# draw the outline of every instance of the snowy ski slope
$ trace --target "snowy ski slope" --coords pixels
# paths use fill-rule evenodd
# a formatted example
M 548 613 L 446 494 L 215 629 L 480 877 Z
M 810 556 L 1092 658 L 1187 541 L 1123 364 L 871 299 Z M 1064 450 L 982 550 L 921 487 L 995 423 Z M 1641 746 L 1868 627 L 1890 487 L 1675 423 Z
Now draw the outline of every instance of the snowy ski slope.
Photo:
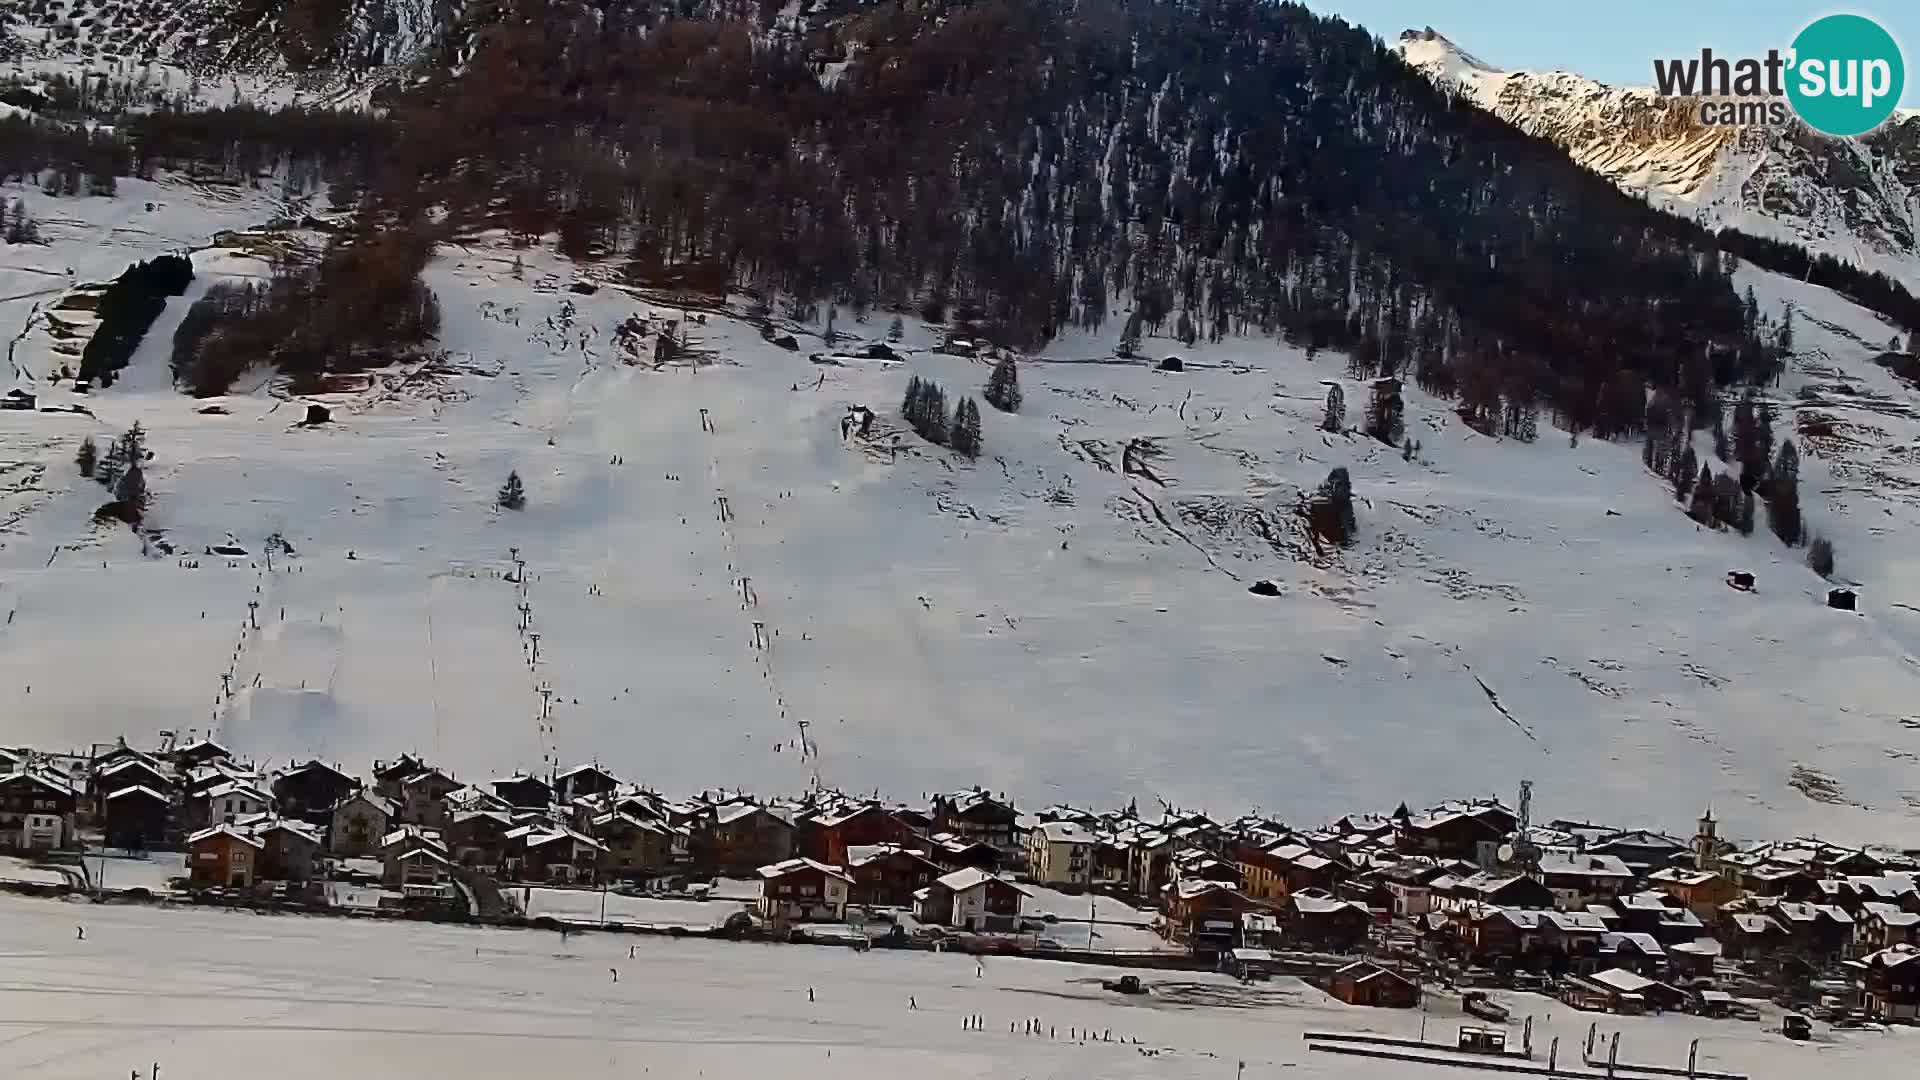
M 775 793 L 821 782 L 903 796 L 980 782 L 1029 803 L 1167 801 L 1227 814 L 1252 806 L 1301 822 L 1537 782 L 1544 811 L 1682 829 L 1709 802 L 1737 836 L 1811 829 L 1837 839 L 1901 841 L 1918 813 L 1920 589 L 1905 542 L 1916 514 L 1913 392 L 1864 361 L 1892 330 L 1820 290 L 1750 274 L 1769 307 L 1798 303 L 1804 360 L 1780 389 L 1783 435 L 1802 389 L 1860 434 L 1809 450 L 1803 483 L 1810 524 L 1835 538 L 1843 575 L 1862 581 L 1862 614 L 1827 611 L 1824 584 L 1763 529 L 1749 538 L 1697 530 L 1639 465 L 1638 446 L 1569 440 L 1546 424 L 1532 447 L 1478 436 L 1440 403 L 1409 393 L 1407 430 L 1424 448 L 1415 462 L 1361 436 L 1319 432 L 1326 380 L 1344 380 L 1343 361 L 1256 339 L 1190 349 L 1150 338 L 1148 352 L 1186 356 L 1183 374 L 1110 362 L 1112 338 L 1066 340 L 1021 368 L 1026 408 L 1012 417 L 984 407 L 987 454 L 972 465 L 920 442 L 895 419 L 910 374 L 977 395 L 987 364 L 928 351 L 933 332 L 909 319 L 905 362 L 809 363 L 820 327 L 802 328 L 799 354 L 765 344 L 735 308 L 689 328 L 702 363 L 652 366 L 652 336 L 621 338 L 626 321 L 683 315 L 612 287 L 573 295 L 574 269 L 546 249 L 521 254 L 484 239 L 444 250 L 428 272 L 445 310 L 443 373 L 395 368 L 367 391 L 333 396 L 335 423 L 310 429 L 271 379 L 251 378 L 212 415 L 166 386 L 167 345 L 189 302 L 218 277 L 265 272 L 256 256 L 230 248 L 199 250 L 194 291 L 170 303 L 119 385 L 79 400 L 43 381 L 56 356 L 30 299 L 0 302 L 0 326 L 45 406 L 82 400 L 95 416 L 0 411 L 0 740 L 57 748 L 194 727 L 266 762 L 314 754 L 349 767 L 412 750 L 471 778 L 588 759 L 674 792 L 724 785 Z M 127 183 L 117 200 L 27 200 L 37 216 L 71 218 L 52 247 L 0 251 L 10 282 L 79 267 L 75 280 L 107 280 L 131 258 L 206 241 L 272 202 Z M 81 436 L 105 440 L 136 420 L 150 430 L 152 521 L 179 555 L 143 554 L 137 537 L 90 524 L 104 494 L 71 466 Z M 1293 507 L 1335 465 L 1352 469 L 1362 535 L 1348 552 L 1315 556 Z M 840 420 L 856 404 L 878 412 L 874 443 L 842 442 Z M 525 512 L 496 510 L 493 495 L 511 468 L 527 482 Z M 1151 439 L 1151 479 L 1118 471 L 1132 439 Z M 123 246 L 129 204 L 162 220 Z M 842 312 L 840 329 L 879 341 L 889 316 L 858 325 Z M 1760 575 L 1753 595 L 1723 584 L 1734 567 Z M 1345 382 L 1350 421 L 1359 421 L 1366 387 Z M 509 579 L 515 548 L 526 565 L 525 592 Z M 264 558 L 275 533 L 297 553 Z M 207 555 L 232 537 L 246 557 Z M 1248 594 L 1264 578 L 1283 595 Z
M 1348 1007 L 1291 978 L 1242 986 L 1225 976 L 1184 972 L 1140 972 L 1152 993 L 1129 998 L 1098 987 L 1108 968 L 991 957 L 979 972 L 965 955 L 729 944 L 587 933 L 562 943 L 555 934 L 119 906 L 90 907 L 0 897 L 0 1072 L 49 1080 L 94 1080 L 158 1066 L 161 1078 L 192 1080 L 268 1075 L 294 1080 L 407 1075 L 422 1069 L 471 1078 L 690 1076 L 727 1080 L 768 1073 L 841 1078 L 1084 1077 L 1168 1080 L 1444 1076 L 1448 1071 L 1310 1052 L 1301 1037 L 1307 1031 L 1372 1031 L 1403 1038 L 1449 1039 L 1463 1018 L 1454 1000 L 1433 994 L 1428 1012 Z M 1539 1060 L 1558 1038 L 1558 1064 L 1597 1077 L 1577 1063 L 1591 1023 L 1597 1022 L 1600 1053 L 1618 1030 L 1621 1063 L 1684 1067 L 1691 1039 L 1699 1039 L 1698 1067 L 1766 1079 L 1810 1074 L 1845 1080 L 1904 1076 L 1911 1060 L 1912 1031 L 1818 1031 L 1810 1042 L 1791 1043 L 1757 1023 L 1706 1021 L 1683 1015 L 1620 1017 L 1578 1013 L 1538 995 L 1512 995 L 1514 1048 L 1529 1015 Z M 1017 1033 L 1034 1016 L 1042 1022 L 1039 1036 Z M 1113 1041 L 1082 1041 L 1087 1028 Z

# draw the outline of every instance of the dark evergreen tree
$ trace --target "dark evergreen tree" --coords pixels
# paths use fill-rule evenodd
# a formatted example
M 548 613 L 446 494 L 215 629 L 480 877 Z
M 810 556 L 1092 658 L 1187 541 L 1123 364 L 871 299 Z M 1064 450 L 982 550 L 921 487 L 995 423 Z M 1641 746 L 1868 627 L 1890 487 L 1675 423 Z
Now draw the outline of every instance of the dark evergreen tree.
M 1688 516 L 1702 525 L 1715 525 L 1714 500 L 1714 490 L 1715 480 L 1709 466 L 1703 465 L 1699 476 L 1694 483 L 1688 511 Z
M 1345 410 L 1344 393 L 1338 384 L 1329 385 L 1321 428 L 1327 432 L 1338 433 L 1344 430 Z
M 1381 378 L 1373 382 L 1369 405 L 1366 430 L 1368 435 L 1388 445 L 1397 445 L 1404 433 L 1403 418 L 1404 407 L 1400 394 L 1401 384 L 1397 379 Z
M 950 435 L 950 419 L 945 390 L 936 384 L 929 383 L 924 394 L 923 415 L 920 434 L 930 442 L 940 445 L 947 445 Z
M 904 325 L 903 320 L 899 315 L 895 315 L 891 321 L 886 335 L 889 342 L 900 343 L 904 337 Z
M 83 439 L 76 456 L 76 465 L 81 476 L 91 478 L 98 463 L 98 454 L 96 444 L 90 436 Z
M 146 433 L 137 421 L 120 436 L 120 459 L 129 465 L 145 462 L 149 456 L 145 443 Z
M 1713 479 L 1713 513 L 1716 524 L 1725 527 L 1738 527 L 1741 520 L 1742 510 L 1749 495 L 1730 474 L 1720 474 Z
M 1017 364 L 1012 356 L 1005 356 L 997 362 L 986 385 L 983 395 L 991 406 L 1003 412 L 1019 412 L 1023 399 L 1018 380 Z
M 970 398 L 963 398 L 956 407 L 950 434 L 950 440 L 952 448 L 969 459 L 976 459 L 981 451 L 981 421 L 977 404 Z
M 496 504 L 503 508 L 516 511 L 523 510 L 526 504 L 526 498 L 524 486 L 516 471 L 510 471 L 509 476 L 497 495 Z
M 1796 546 L 1803 538 L 1803 523 L 1800 509 L 1798 483 L 1798 454 L 1791 439 L 1782 442 L 1764 489 L 1768 512 L 1770 527 L 1786 546 Z
M 1751 535 L 1755 526 L 1755 495 L 1750 491 L 1740 490 L 1739 495 L 1739 507 L 1736 527 L 1743 536 Z
M 1679 465 L 1672 473 L 1675 497 L 1684 504 L 1696 479 L 1696 470 L 1700 467 L 1690 439 L 1680 458 Z
M 137 462 L 129 465 L 119 478 L 115 486 L 115 498 L 136 521 L 143 516 L 148 506 L 148 491 L 144 478 L 144 473 Z
M 1778 334 L 1778 349 L 1782 354 L 1791 355 L 1794 348 L 1794 320 L 1795 308 L 1789 303 L 1785 308 Z
M 123 436 L 110 442 L 105 453 L 100 456 L 92 474 L 93 478 L 104 487 L 113 490 L 128 463 L 125 455 L 125 440 Z
M 1729 461 L 1730 451 L 1730 444 L 1725 424 L 1724 410 L 1717 399 L 1712 405 L 1712 435 L 1714 456 L 1723 463 Z
M 1350 546 L 1357 534 L 1357 520 L 1354 512 L 1350 477 L 1347 468 L 1335 467 L 1314 494 L 1308 505 L 1309 525 L 1314 532 L 1341 546 Z
M 909 381 L 901 407 L 901 415 L 908 425 L 918 431 L 924 424 L 926 390 L 929 384 L 917 376 L 912 376 Z
M 1815 536 L 1809 545 L 1807 555 L 1807 566 L 1823 578 L 1831 578 L 1835 567 L 1835 558 L 1832 542 L 1823 536 Z

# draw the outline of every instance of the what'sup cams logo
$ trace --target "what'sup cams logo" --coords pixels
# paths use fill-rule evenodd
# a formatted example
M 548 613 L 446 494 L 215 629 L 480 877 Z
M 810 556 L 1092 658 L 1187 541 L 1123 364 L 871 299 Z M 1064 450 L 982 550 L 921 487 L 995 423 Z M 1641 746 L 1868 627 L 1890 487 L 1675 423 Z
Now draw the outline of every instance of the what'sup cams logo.
M 1785 126 L 1791 113 L 1813 129 L 1834 136 L 1855 136 L 1874 130 L 1891 116 L 1904 91 L 1904 62 L 1898 43 L 1875 21 L 1852 13 L 1823 16 L 1802 29 L 1787 50 L 1769 50 L 1764 57 L 1728 59 L 1704 48 L 1697 58 L 1654 60 L 1655 87 L 1663 97 L 1700 98 L 1697 117 L 1705 125 Z

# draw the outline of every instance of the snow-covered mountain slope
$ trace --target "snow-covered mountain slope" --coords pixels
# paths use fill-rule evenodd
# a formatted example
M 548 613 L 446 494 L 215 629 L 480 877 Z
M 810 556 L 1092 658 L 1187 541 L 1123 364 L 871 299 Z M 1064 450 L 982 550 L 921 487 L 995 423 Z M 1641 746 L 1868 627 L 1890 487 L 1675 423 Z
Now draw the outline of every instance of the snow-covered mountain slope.
M 0 17 L 0 72 L 29 86 L 50 76 L 100 84 L 103 92 L 126 87 L 132 105 L 158 103 L 224 106 L 243 101 L 264 107 L 294 103 L 341 107 L 366 104 L 376 87 L 402 77 L 462 28 L 467 4 L 442 0 L 305 0 L 268 4 L 242 0 L 49 0 L 43 3 L 11 5 Z
M 1568 72 L 1502 71 L 1484 63 L 1430 28 L 1403 32 L 1395 47 L 1410 65 L 1523 130 L 1561 144 L 1576 161 L 1663 209 L 1706 224 L 1792 241 L 1904 281 L 1909 289 L 1920 289 L 1920 114 L 1905 112 L 1865 139 L 1833 139 L 1795 124 L 1788 130 L 1702 126 L 1690 100 L 1662 98 L 1650 87 L 1614 87 Z
M 167 345 L 191 301 L 217 279 L 264 272 L 257 239 L 198 250 L 192 291 L 169 303 L 119 384 L 80 398 L 48 383 L 62 278 L 106 280 L 131 258 L 206 241 L 237 217 L 273 209 L 185 185 L 124 183 L 119 199 L 57 199 L 10 187 L 56 235 L 50 247 L 9 247 L 0 326 L 42 408 L 81 404 L 92 413 L 0 412 L 0 699 L 7 741 L 52 746 L 198 727 L 263 760 L 313 754 L 353 765 L 412 749 L 469 776 L 589 758 L 672 790 L 723 784 L 792 791 L 813 781 L 906 794 L 980 782 L 1032 799 L 1113 802 L 1137 795 L 1230 812 L 1252 805 L 1305 822 L 1358 806 L 1507 791 L 1526 775 L 1557 811 L 1675 827 L 1710 801 L 1735 830 L 1895 839 L 1920 815 L 1920 580 L 1905 542 L 1919 512 L 1914 392 L 1865 361 L 1891 330 L 1827 293 L 1745 271 L 1769 309 L 1795 302 L 1808 355 L 1779 392 L 1784 410 L 1827 414 L 1835 435 L 1811 446 L 1804 475 L 1811 526 L 1834 537 L 1843 575 L 1864 582 L 1861 615 L 1827 610 L 1824 584 L 1763 530 L 1748 538 L 1696 529 L 1640 466 L 1637 448 L 1545 433 L 1533 447 L 1478 436 L 1438 401 L 1410 394 L 1407 428 L 1423 447 L 1416 461 L 1364 437 L 1317 430 L 1340 361 L 1253 339 L 1187 349 L 1181 374 L 1110 361 L 1110 341 L 1067 340 L 1022 366 L 1026 406 L 1016 417 L 985 409 L 987 454 L 973 464 L 921 443 L 894 418 L 910 374 L 976 395 L 987 365 L 929 350 L 933 331 L 908 320 L 905 362 L 809 363 L 813 326 L 796 354 L 765 343 L 737 307 L 706 312 L 689 329 L 701 363 L 653 367 L 650 335 L 684 312 L 609 284 L 579 296 L 572 266 L 543 247 L 516 255 L 492 236 L 442 250 L 427 274 L 445 309 L 444 364 L 382 373 L 367 390 L 333 396 L 334 424 L 297 427 L 305 409 L 259 377 L 210 412 L 167 386 Z M 90 520 L 105 495 L 72 465 L 82 436 L 105 440 L 137 420 L 149 430 L 152 522 L 176 555 Z M 1336 465 L 1353 471 L 1360 541 L 1338 555 L 1315 555 L 1294 510 Z M 842 440 L 841 419 L 857 404 L 878 412 L 873 440 Z M 524 512 L 493 505 L 509 469 L 527 481 Z M 1758 573 L 1756 593 L 1725 586 L 1734 567 Z M 840 327 L 878 341 L 888 319 L 851 323 Z M 525 595 L 509 578 L 516 549 L 527 568 Z M 1133 441 L 1150 473 L 1124 472 Z M 1344 385 L 1356 417 L 1366 388 Z

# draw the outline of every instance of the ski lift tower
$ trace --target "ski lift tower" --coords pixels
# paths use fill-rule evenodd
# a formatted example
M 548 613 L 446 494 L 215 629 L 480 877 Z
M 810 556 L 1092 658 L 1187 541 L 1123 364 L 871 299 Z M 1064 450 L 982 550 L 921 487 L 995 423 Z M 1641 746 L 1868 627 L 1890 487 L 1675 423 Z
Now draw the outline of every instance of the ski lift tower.
M 1506 842 L 1501 845 L 1498 854 L 1500 863 L 1527 876 L 1538 878 L 1540 871 L 1540 850 L 1531 837 L 1531 807 L 1533 783 L 1530 779 L 1521 781 L 1518 804 L 1516 828 Z

